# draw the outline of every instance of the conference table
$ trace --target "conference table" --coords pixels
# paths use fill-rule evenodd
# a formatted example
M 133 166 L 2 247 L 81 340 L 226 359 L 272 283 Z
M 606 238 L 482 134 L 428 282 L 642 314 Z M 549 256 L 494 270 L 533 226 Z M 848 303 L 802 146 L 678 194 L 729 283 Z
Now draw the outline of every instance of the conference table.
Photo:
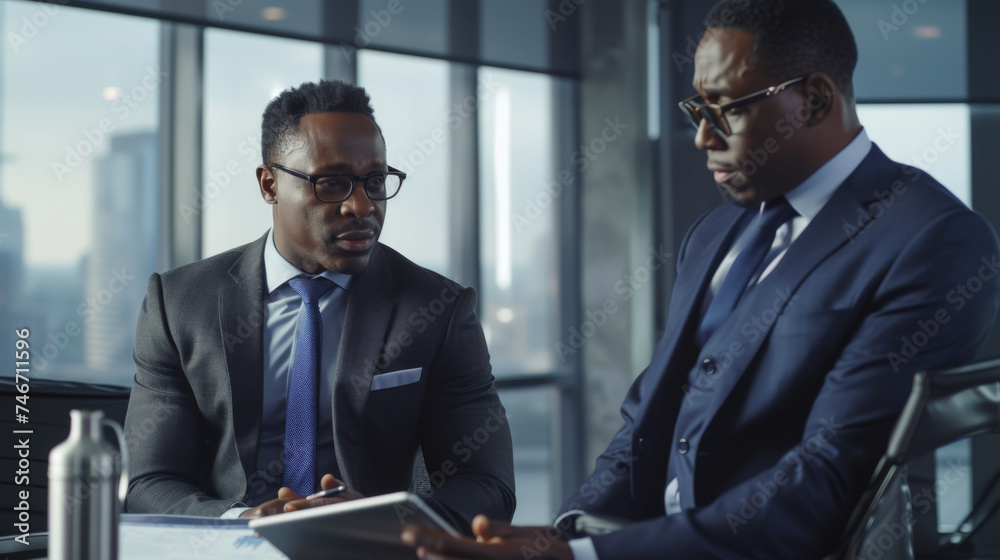
M 256 536 L 246 520 L 227 520 L 212 518 L 180 516 L 123 514 L 120 526 L 119 560 L 189 560 L 193 558 L 209 560 L 289 560 L 265 539 Z M 13 535 L 0 538 L 0 558 L 12 560 L 47 558 L 47 534 L 28 534 L 27 545 L 16 541 Z

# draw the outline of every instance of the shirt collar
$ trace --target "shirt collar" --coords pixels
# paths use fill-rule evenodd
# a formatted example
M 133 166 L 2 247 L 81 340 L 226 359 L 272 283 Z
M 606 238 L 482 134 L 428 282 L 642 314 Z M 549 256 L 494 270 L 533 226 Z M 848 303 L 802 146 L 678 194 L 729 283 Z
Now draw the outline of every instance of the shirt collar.
M 268 233 L 264 251 L 264 263 L 267 288 L 269 295 L 293 278 L 301 276 L 310 277 L 315 276 L 306 273 L 290 263 L 278 251 L 274 243 L 273 227 Z M 326 270 L 319 275 L 332 281 L 344 290 L 349 290 L 352 276 Z
M 871 150 L 872 144 L 863 128 L 856 137 L 843 149 L 798 186 L 785 194 L 786 199 L 799 215 L 812 220 L 829 200 L 840 185 L 855 171 Z

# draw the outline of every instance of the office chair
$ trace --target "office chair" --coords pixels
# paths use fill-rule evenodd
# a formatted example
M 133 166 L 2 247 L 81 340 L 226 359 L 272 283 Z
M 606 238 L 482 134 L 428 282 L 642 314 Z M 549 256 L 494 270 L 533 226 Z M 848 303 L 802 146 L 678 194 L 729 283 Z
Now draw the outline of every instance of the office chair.
M 9 478 L 0 479 L 0 535 L 14 532 L 19 512 L 12 509 L 20 502 L 18 494 L 22 489 L 29 492 L 31 534 L 47 531 L 48 494 L 47 489 L 48 455 L 53 448 L 68 437 L 70 426 L 69 411 L 73 409 L 102 410 L 107 417 L 124 424 L 130 391 L 130 387 L 31 378 L 26 409 L 30 411 L 27 425 L 17 424 L 13 411 L 16 396 L 21 395 L 15 387 L 15 377 L 0 377 L 0 403 L 9 403 L 11 414 L 0 416 L 0 432 L 4 439 L 0 444 L 0 472 L 12 474 Z M 15 484 L 13 473 L 18 472 L 19 450 L 14 448 L 16 437 L 29 438 L 29 471 L 27 484 Z M 34 433 L 27 435 L 14 434 L 13 430 L 31 429 Z
M 921 550 L 914 550 L 914 522 L 928 511 L 915 511 L 906 469 L 912 460 L 927 456 L 939 447 L 974 435 L 1000 432 L 1000 358 L 953 369 L 920 372 L 915 376 L 911 393 L 891 434 L 887 450 L 879 462 L 868 485 L 851 516 L 837 553 L 832 558 L 839 560 L 863 558 L 897 560 L 921 558 Z M 936 558 L 969 558 L 973 555 L 970 539 L 1000 506 L 1000 475 L 997 475 L 975 501 L 971 512 L 954 533 L 938 535 L 934 531 L 931 554 Z

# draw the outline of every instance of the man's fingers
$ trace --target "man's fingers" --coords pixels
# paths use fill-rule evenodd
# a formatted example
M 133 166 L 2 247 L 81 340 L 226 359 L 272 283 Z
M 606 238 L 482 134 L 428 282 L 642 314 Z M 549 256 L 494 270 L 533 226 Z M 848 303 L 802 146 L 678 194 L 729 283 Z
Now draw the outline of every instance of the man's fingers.
M 423 530 L 412 527 L 406 527 L 401 535 L 401 539 L 405 544 L 418 548 L 418 555 L 421 548 L 425 549 L 422 558 L 432 558 L 441 556 L 463 558 L 489 558 L 489 549 L 484 549 L 474 541 L 453 537 L 440 532 Z
M 473 534 L 476 535 L 480 542 L 496 538 L 505 538 L 517 536 L 519 531 L 510 525 L 501 521 L 493 520 L 484 515 L 478 515 L 473 519 L 472 526 Z
M 311 503 L 317 500 L 297 499 L 288 502 L 284 504 L 283 509 L 286 513 L 303 509 L 307 509 L 314 506 Z
M 550 535 L 553 531 L 551 527 L 531 526 L 514 526 L 507 523 L 489 518 L 483 515 L 478 515 L 473 519 L 472 526 L 473 534 L 476 535 L 480 542 L 488 542 L 494 539 L 511 539 L 518 538 L 531 540 L 535 538 L 540 534 Z
M 284 506 L 284 512 L 289 512 L 337 503 L 341 503 L 347 501 L 351 501 L 349 498 L 335 497 L 329 498 L 306 499 L 306 498 L 297 499 L 287 502 Z
M 278 499 L 301 499 L 302 497 L 297 494 L 288 487 L 281 487 L 278 492 Z
M 286 510 L 282 509 L 289 499 L 277 498 L 268 501 L 241 514 L 240 518 L 252 518 L 278 514 L 282 513 Z
M 344 484 L 343 482 L 339 480 L 330 473 L 324 475 L 321 479 L 321 490 L 328 490 Z

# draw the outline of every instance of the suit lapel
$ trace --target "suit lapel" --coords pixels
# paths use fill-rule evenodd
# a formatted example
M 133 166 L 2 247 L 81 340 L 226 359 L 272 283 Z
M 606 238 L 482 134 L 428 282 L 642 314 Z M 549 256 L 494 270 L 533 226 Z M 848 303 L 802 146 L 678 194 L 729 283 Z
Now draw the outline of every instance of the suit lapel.
M 220 324 L 230 382 L 233 426 L 239 457 L 244 471 L 248 476 L 255 470 L 260 437 L 263 383 L 263 331 L 265 324 L 264 302 L 266 297 L 263 257 L 266 235 L 247 247 L 227 273 L 233 282 L 219 292 Z
M 697 249 L 688 249 L 702 251 L 702 255 L 692 255 L 687 258 L 697 259 L 692 264 L 690 271 L 678 275 L 673 296 L 671 300 L 668 317 L 674 317 L 685 321 L 677 326 L 680 332 L 686 330 L 692 325 L 697 325 L 701 315 L 702 295 L 707 288 L 716 270 L 732 244 L 734 239 L 745 226 L 747 213 L 744 209 L 728 203 L 710 216 L 707 216 L 702 231 L 713 237 L 704 247 L 693 238 L 689 244 Z M 715 232 L 726 232 L 720 236 Z
M 362 477 L 362 462 L 357 460 L 357 453 L 371 443 L 361 441 L 363 416 L 376 366 L 385 349 L 385 342 L 396 307 L 393 277 L 381 245 L 376 245 L 366 270 L 352 279 L 338 355 L 334 382 L 333 409 L 335 451 L 342 479 L 349 487 L 359 487 Z M 353 460 L 345 460 L 353 454 Z
M 688 250 L 699 252 L 685 257 L 692 262 L 681 266 L 682 270 L 677 276 L 670 303 L 663 345 L 655 354 L 649 367 L 649 371 L 666 372 L 681 383 L 691 365 L 690 360 L 694 357 L 689 349 L 694 347 L 694 337 L 701 315 L 702 296 L 715 272 L 735 238 L 744 226 L 745 210 L 733 204 L 726 204 L 708 216 L 688 242 Z M 662 383 L 658 376 L 649 381 L 656 384 Z M 694 236 L 707 235 L 707 240 L 701 241 Z M 671 388 L 679 385 L 669 382 Z
M 672 292 L 665 331 L 641 380 L 643 394 L 658 395 L 649 400 L 658 406 L 642 406 L 636 422 L 639 427 L 634 433 L 633 449 L 639 454 L 631 480 L 632 494 L 637 498 L 635 514 L 650 515 L 663 511 L 663 497 L 649 492 L 648 488 L 663 487 L 667 457 L 666 448 L 661 446 L 644 447 L 636 440 L 650 434 L 655 441 L 667 434 L 672 434 L 688 373 L 698 353 L 693 334 L 699 324 L 702 296 L 716 269 L 744 224 L 745 210 L 729 202 L 713 210 L 691 229 Z
M 774 271 L 741 299 L 733 313 L 723 324 L 715 335 L 720 340 L 741 342 L 746 349 L 742 354 L 734 357 L 734 362 L 725 375 L 720 375 L 709 406 L 708 417 L 713 416 L 768 339 L 776 319 L 794 300 L 796 291 L 810 273 L 833 253 L 851 242 L 851 237 L 844 224 L 853 224 L 860 208 L 863 212 L 868 203 L 877 199 L 875 191 L 888 185 L 898 169 L 876 146 L 861 164 L 838 189 L 816 217 L 790 247 Z M 755 317 L 762 320 L 753 323 L 761 333 L 753 343 L 741 333 L 741 327 Z M 775 320 L 766 321 L 774 313 Z

